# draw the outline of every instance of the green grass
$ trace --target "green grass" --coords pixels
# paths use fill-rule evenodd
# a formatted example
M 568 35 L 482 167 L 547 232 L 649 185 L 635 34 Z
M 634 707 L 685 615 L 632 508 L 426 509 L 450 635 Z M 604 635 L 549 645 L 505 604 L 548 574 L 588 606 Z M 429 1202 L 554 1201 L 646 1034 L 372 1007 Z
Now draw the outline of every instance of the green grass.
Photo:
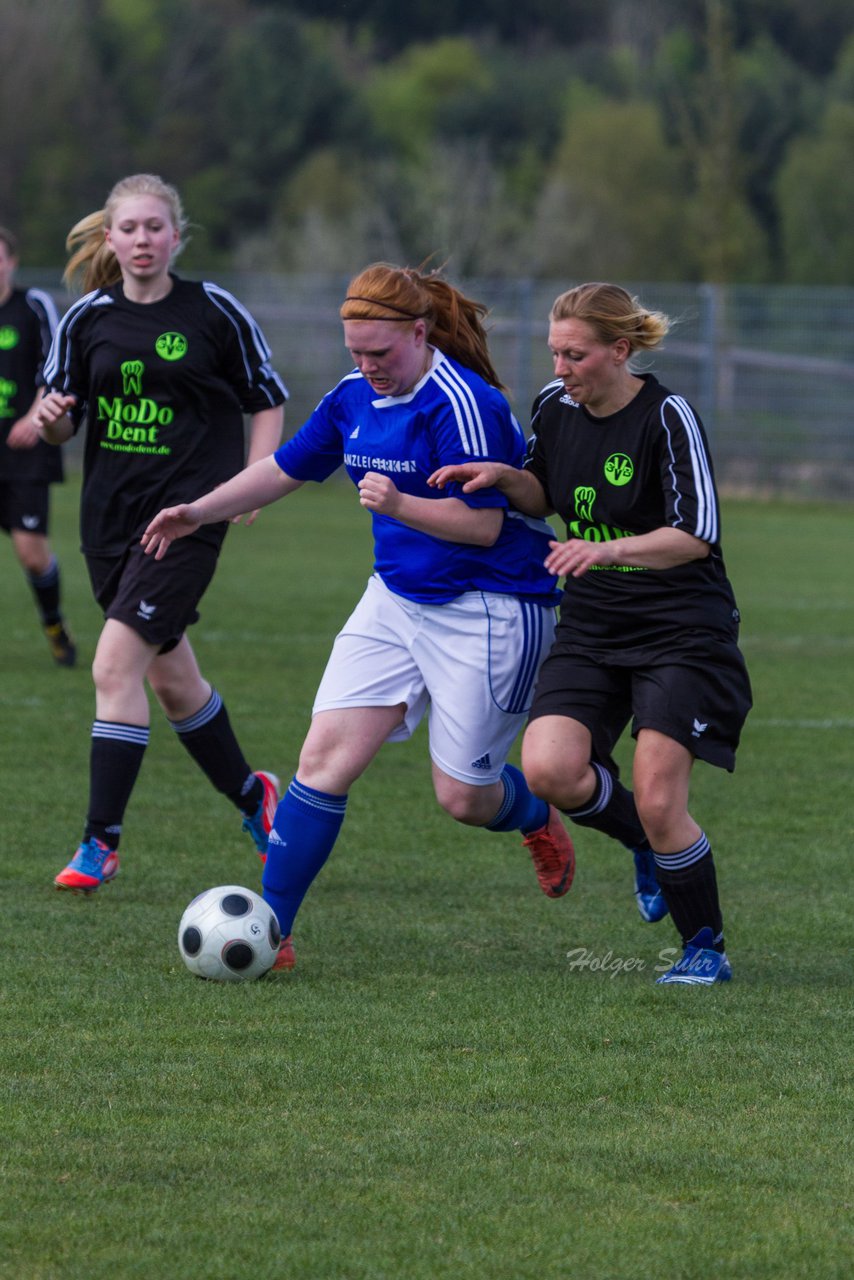
M 433 804 L 425 738 L 387 749 L 353 791 L 342 838 L 298 918 L 296 972 L 242 987 L 194 981 L 180 962 L 174 937 L 183 907 L 200 888 L 229 881 L 258 885 L 258 866 L 235 814 L 195 770 L 160 717 L 127 818 L 121 876 L 91 901 L 55 893 L 50 883 L 78 840 L 85 806 L 92 691 L 87 667 L 99 629 L 75 535 L 76 482 L 55 494 L 55 541 L 62 554 L 69 614 L 84 659 L 76 672 L 53 669 L 9 548 L 0 582 L 3 965 L 0 975 L 0 1276 L 17 1280 L 362 1280 L 463 1280 L 842 1277 L 852 1274 L 850 850 L 854 844 L 854 603 L 850 586 L 851 508 L 730 503 L 725 508 L 727 559 L 740 601 L 756 699 L 734 776 L 698 766 L 692 807 L 716 848 L 735 981 L 714 991 L 654 987 L 656 967 L 676 939 L 670 924 L 644 926 L 633 907 L 628 856 L 595 833 L 579 832 L 579 868 L 572 894 L 558 903 L 544 899 L 516 838 L 462 829 Z M 330 483 L 267 510 L 253 529 L 234 529 L 193 639 L 204 671 L 220 687 L 251 762 L 291 776 L 332 635 L 361 591 L 370 560 L 367 520 L 349 488 Z M 573 968 L 567 954 L 580 949 L 600 967 Z

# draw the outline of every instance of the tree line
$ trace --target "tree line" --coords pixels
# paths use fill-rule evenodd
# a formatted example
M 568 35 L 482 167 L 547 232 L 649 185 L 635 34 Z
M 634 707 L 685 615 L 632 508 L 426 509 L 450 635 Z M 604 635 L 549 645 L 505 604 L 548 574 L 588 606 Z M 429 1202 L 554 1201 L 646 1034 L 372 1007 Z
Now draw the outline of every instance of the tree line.
M 849 0 L 525 0 L 449 0 L 440 6 L 421 0 L 37 0 L 31 6 L 0 0 L 5 54 L 0 89 L 5 161 L 0 171 L 0 220 L 19 232 L 27 265 L 56 266 L 71 223 L 101 205 L 114 180 L 128 173 L 153 170 L 179 186 L 193 227 L 184 261 L 188 268 L 346 273 L 370 260 L 447 263 L 458 276 L 492 275 L 854 285 L 854 31 Z

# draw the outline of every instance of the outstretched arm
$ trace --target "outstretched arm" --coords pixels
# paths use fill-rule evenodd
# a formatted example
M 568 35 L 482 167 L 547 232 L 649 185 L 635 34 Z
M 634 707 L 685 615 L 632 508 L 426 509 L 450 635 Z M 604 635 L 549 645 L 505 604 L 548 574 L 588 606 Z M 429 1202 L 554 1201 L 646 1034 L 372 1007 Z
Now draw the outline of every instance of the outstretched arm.
M 547 504 L 544 490 L 538 479 L 529 471 L 518 469 L 506 463 L 484 461 L 442 466 L 429 477 L 427 483 L 434 487 L 441 488 L 451 482 L 461 483 L 463 492 L 467 493 L 490 487 L 496 488 L 506 495 L 513 507 L 526 514 L 540 517 L 551 513 L 553 509 Z
M 604 567 L 623 566 L 659 570 L 669 569 L 708 556 L 711 549 L 708 543 L 686 532 L 668 526 L 664 526 L 644 534 L 627 536 L 604 542 L 594 542 L 574 537 L 566 542 L 550 541 L 551 550 L 544 563 L 547 570 L 557 576 L 580 577 L 595 564 Z
M 271 455 L 259 460 L 196 501 L 163 509 L 150 523 L 140 539 L 147 554 L 154 554 L 156 559 L 162 559 L 171 543 L 176 539 L 195 532 L 201 525 L 215 523 L 261 508 L 294 491 L 304 483 L 284 473 Z

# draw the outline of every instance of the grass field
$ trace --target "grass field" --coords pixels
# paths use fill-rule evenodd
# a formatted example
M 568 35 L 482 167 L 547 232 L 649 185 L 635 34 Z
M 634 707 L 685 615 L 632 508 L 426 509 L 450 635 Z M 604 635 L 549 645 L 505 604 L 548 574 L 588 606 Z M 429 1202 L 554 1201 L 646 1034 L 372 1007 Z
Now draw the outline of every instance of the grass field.
M 676 944 L 671 924 L 643 925 L 634 908 L 628 855 L 594 833 L 578 832 L 579 868 L 571 895 L 555 903 L 542 897 L 518 839 L 459 828 L 433 805 L 424 737 L 386 750 L 353 792 L 342 838 L 297 921 L 297 970 L 259 983 L 224 987 L 192 979 L 176 953 L 177 920 L 198 890 L 224 881 L 258 885 L 259 866 L 234 810 L 207 786 L 160 717 L 126 821 L 121 876 L 91 901 L 54 892 L 51 880 L 76 846 L 86 805 L 88 734 L 94 708 L 88 666 L 99 626 L 75 540 L 76 483 L 56 493 L 54 540 L 62 552 L 69 615 L 83 655 L 78 671 L 53 670 L 9 547 L 0 576 L 3 967 L 0 976 L 3 1105 L 0 1111 L 0 1275 L 5 1280 L 558 1280 L 847 1277 L 854 1273 L 851 1164 L 852 938 L 850 856 L 854 838 L 854 609 L 851 507 L 726 504 L 726 556 L 740 602 L 756 700 L 734 776 L 698 766 L 692 808 L 715 846 L 735 981 L 714 991 L 653 985 L 662 952 Z M 194 640 L 204 671 L 220 687 L 251 762 L 290 778 L 331 638 L 360 592 L 370 564 L 368 522 L 349 488 L 331 483 L 268 509 L 253 529 L 233 529 Z

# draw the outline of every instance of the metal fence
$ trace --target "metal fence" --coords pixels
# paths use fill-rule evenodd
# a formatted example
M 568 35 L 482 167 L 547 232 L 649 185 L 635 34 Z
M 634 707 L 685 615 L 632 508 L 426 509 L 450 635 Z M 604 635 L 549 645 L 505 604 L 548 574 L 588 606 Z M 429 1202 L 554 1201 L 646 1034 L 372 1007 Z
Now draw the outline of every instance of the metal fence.
M 707 426 L 721 492 L 854 500 L 854 433 L 850 406 L 854 392 L 854 289 L 660 284 L 627 284 L 649 308 L 665 311 L 676 322 L 662 349 L 647 359 L 644 365 L 691 402 Z M 218 282 L 235 293 L 252 310 L 273 347 L 275 364 L 292 394 L 287 410 L 288 431 L 295 430 L 325 392 L 351 367 L 343 345 L 338 310 L 347 281 L 336 275 L 215 274 Z M 463 290 L 490 306 L 490 343 L 495 365 L 510 388 L 515 412 L 524 426 L 533 395 L 553 374 L 546 343 L 548 311 L 555 296 L 574 282 L 519 279 L 459 280 Z M 52 289 L 61 308 L 69 299 L 54 287 L 57 275 L 31 273 L 21 281 Z

